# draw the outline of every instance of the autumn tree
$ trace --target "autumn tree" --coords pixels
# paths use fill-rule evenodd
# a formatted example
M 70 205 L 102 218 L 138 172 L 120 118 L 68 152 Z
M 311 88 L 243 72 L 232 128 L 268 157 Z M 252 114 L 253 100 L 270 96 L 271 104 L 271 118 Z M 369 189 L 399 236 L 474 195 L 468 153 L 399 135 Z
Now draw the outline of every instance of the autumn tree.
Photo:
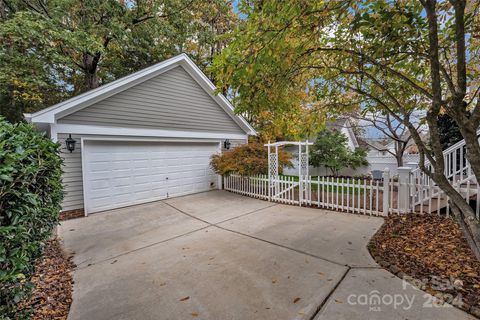
M 23 112 L 35 111 L 71 96 L 89 90 L 182 52 L 188 53 L 204 70 L 214 55 L 226 45 L 226 39 L 221 37 L 233 28 L 237 20 L 230 3 L 225 0 L 205 1 L 175 0 L 128 1 L 106 0 L 56 0 L 50 1 L 38 0 L 0 1 L 0 13 L 3 20 L 0 26 L 0 90 L 1 112 L 13 121 L 21 120 Z
M 268 174 L 268 151 L 264 144 L 257 141 L 252 141 L 247 144 L 240 145 L 230 150 L 225 151 L 220 154 L 212 155 L 210 164 L 215 173 L 222 175 L 227 175 L 231 173 L 250 176 L 248 175 Z M 280 174 L 285 167 L 292 168 L 293 166 L 291 162 L 291 154 L 280 148 L 278 154 L 279 168 Z
M 288 105 L 294 103 L 291 93 L 302 89 L 317 101 L 328 99 L 331 92 L 337 92 L 324 112 L 337 112 L 351 111 L 350 99 L 360 97 L 374 103 L 365 104 L 372 112 L 381 111 L 407 127 L 419 151 L 421 169 L 450 197 L 450 205 L 475 254 L 480 257 L 480 225 L 473 210 L 460 193 L 456 191 L 444 174 L 445 166 L 437 121 L 440 114 L 446 113 L 457 123 L 462 137 L 466 142 L 466 156 L 478 181 L 480 177 L 480 147 L 476 133 L 480 123 L 480 105 L 479 92 L 480 66 L 479 2 L 460 0 L 441 1 L 431 0 L 404 0 L 392 1 L 380 0 L 307 2 L 266 0 L 268 1 L 242 1 L 241 9 L 247 21 L 236 33 L 232 43 L 216 61 L 215 66 L 222 85 L 228 86 L 241 97 L 240 109 L 263 108 L 288 112 Z M 428 143 L 423 141 L 410 116 L 413 110 L 421 110 L 426 115 L 421 119 L 428 129 L 430 137 Z M 432 166 L 425 166 L 427 160 Z

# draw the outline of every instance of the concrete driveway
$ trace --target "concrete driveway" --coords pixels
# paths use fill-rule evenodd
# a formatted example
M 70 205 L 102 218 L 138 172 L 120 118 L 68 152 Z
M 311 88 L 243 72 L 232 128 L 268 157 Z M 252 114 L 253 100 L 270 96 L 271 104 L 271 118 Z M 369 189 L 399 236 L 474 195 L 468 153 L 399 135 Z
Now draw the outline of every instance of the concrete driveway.
M 465 313 L 450 307 L 428 307 L 429 296 L 407 284 L 404 288 L 401 280 L 378 267 L 368 253 L 366 246 L 370 238 L 382 224 L 382 219 L 271 203 L 220 191 L 214 191 L 95 214 L 85 218 L 63 222 L 58 230 L 66 249 L 73 254 L 77 267 L 74 273 L 74 294 L 69 319 L 337 319 L 474 319 Z M 379 304 L 372 297 L 377 295 L 385 299 Z

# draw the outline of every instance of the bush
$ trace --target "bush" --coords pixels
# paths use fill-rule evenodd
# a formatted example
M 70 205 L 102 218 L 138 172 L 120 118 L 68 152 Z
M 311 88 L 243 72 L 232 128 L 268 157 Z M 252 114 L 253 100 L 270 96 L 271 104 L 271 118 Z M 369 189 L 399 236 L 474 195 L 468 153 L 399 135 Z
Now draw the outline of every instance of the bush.
M 35 259 L 41 254 L 42 244 L 51 234 L 52 230 L 58 223 L 58 217 L 63 194 L 61 179 L 61 170 L 62 160 L 58 153 L 59 146 L 43 135 L 35 131 L 32 125 L 23 123 L 13 125 L 0 118 L 0 314 L 3 319 L 19 317 L 16 313 L 16 306 L 18 302 L 25 298 L 31 288 L 29 279 L 33 272 Z
M 248 144 L 242 145 L 218 155 L 213 155 L 211 161 L 211 166 L 216 173 L 222 175 L 226 175 L 231 173 L 235 173 L 243 175 L 247 175 L 268 174 L 268 150 L 263 144 L 256 142 L 252 142 Z M 279 168 L 280 174 L 284 166 L 292 167 L 290 154 L 282 150 L 279 150 Z
M 317 167 L 323 166 L 331 170 L 332 174 L 336 177 L 341 169 L 348 167 L 354 169 L 368 165 L 368 161 L 366 159 L 367 154 L 365 150 L 361 149 L 357 149 L 354 151 L 349 150 L 347 146 L 347 137 L 339 131 L 335 129 L 334 130 L 324 129 L 318 135 L 310 151 L 310 165 Z

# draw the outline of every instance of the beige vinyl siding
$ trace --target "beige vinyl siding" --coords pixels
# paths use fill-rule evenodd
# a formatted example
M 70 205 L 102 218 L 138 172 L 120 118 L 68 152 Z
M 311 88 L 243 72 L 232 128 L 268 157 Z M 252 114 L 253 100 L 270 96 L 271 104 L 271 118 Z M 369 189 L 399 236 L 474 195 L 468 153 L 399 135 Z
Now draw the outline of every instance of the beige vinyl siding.
M 100 136 L 86 135 L 71 135 L 76 141 L 75 149 L 72 154 L 65 148 L 65 139 L 68 138 L 68 134 L 62 133 L 58 133 L 58 141 L 61 145 L 61 155 L 64 160 L 63 172 L 63 179 L 65 195 L 62 205 L 62 211 L 66 211 L 78 209 L 82 209 L 84 207 L 83 188 L 82 163 L 81 154 L 81 137 L 98 137 Z M 246 140 L 230 140 L 232 148 L 239 145 L 246 143 Z M 222 150 L 223 148 L 223 140 L 222 142 Z
M 239 126 L 182 67 L 178 66 L 160 75 L 83 109 L 59 119 L 57 123 L 127 127 L 164 129 L 171 130 L 220 132 L 246 134 Z

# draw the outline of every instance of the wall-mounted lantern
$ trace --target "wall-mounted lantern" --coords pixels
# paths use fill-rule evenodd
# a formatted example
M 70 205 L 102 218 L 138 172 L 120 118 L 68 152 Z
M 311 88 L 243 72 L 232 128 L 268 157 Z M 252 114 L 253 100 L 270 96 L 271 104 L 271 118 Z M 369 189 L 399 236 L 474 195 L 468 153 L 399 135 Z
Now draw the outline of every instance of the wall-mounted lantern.
M 71 154 L 75 149 L 76 140 L 74 140 L 71 136 L 71 134 L 69 134 L 69 136 L 65 141 L 67 150 L 69 150 Z
M 231 141 L 230 143 L 229 139 L 226 139 L 224 142 L 224 149 L 229 150 L 231 145 Z

